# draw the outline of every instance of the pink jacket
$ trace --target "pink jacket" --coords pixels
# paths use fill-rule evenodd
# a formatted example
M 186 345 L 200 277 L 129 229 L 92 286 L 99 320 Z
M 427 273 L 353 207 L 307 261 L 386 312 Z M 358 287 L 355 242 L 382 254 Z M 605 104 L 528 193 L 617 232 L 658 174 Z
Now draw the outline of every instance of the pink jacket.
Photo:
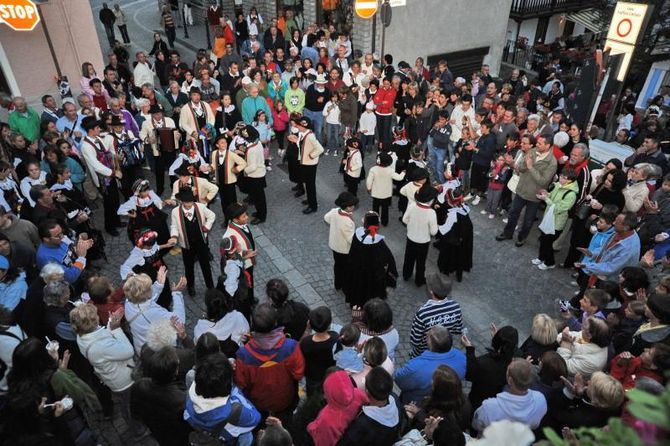
M 289 121 L 289 116 L 285 108 L 283 108 L 280 113 L 276 111 L 275 107 L 271 107 L 272 111 L 273 126 L 273 130 L 278 131 L 283 131 L 287 129 Z
M 355 388 L 351 379 L 345 371 L 338 371 L 331 374 L 325 379 L 323 384 L 324 394 L 327 404 L 319 413 L 316 419 L 308 425 L 307 429 L 314 442 L 315 446 L 335 446 L 348 426 L 354 419 L 363 405 L 368 402 L 365 392 Z

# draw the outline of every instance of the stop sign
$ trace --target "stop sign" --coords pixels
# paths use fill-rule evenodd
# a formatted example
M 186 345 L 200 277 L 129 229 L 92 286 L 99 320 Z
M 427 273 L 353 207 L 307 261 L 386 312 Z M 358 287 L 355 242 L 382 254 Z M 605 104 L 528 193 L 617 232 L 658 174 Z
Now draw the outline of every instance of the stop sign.
M 34 29 L 40 20 L 37 7 L 32 0 L 0 0 L 0 22 L 3 22 L 16 31 L 30 31 Z
M 368 19 L 374 16 L 378 9 L 378 4 L 376 0 L 356 0 L 355 5 L 355 12 L 359 17 L 364 19 Z

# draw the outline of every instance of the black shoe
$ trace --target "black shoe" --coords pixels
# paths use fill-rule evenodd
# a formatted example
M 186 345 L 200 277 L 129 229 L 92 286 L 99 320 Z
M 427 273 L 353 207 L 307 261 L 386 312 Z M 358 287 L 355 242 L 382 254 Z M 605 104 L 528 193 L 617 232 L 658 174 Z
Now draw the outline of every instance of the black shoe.
M 302 196 L 306 193 L 305 192 L 304 190 L 300 190 L 298 191 L 294 194 L 294 198 L 295 197 L 297 198 Z
M 189 296 L 194 297 L 196 294 L 195 287 L 188 287 L 187 291 L 189 295 Z
M 509 236 L 503 233 L 501 233 L 494 238 L 498 241 L 500 241 L 509 240 L 513 238 L 512 236 Z
M 317 212 L 317 208 L 315 207 L 307 207 L 302 211 L 304 215 L 305 214 L 309 214 Z
M 296 192 L 301 190 L 301 186 L 300 185 L 296 185 L 290 189 L 295 192 Z
M 252 219 L 250 222 L 251 225 L 255 225 L 260 224 L 265 222 L 265 219 L 260 219 L 256 217 L 257 218 Z
M 457 282 L 462 282 L 463 274 L 463 272 L 462 271 L 458 271 L 457 270 L 456 275 Z
M 310 202 L 306 199 L 304 200 L 303 200 L 300 202 L 304 205 L 308 205 L 309 203 Z
M 113 237 L 117 237 L 119 236 L 119 232 L 115 229 L 110 229 L 106 231 L 109 235 Z
M 518 247 L 522 247 L 524 245 L 525 241 L 526 240 L 519 240 L 515 241 L 515 246 Z

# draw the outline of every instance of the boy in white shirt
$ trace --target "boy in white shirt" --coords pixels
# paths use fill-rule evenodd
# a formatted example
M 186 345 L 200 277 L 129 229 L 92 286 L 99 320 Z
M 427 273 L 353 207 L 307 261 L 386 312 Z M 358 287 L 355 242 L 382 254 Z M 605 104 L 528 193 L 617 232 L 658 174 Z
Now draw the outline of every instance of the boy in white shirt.
M 365 150 L 368 154 L 374 146 L 376 127 L 376 116 L 374 112 L 374 103 L 371 101 L 366 104 L 365 111 L 359 119 L 359 130 L 363 136 L 362 142 L 362 146 Z
M 322 113 L 325 118 L 326 135 L 327 139 L 326 144 L 326 150 L 325 155 L 329 155 L 331 150 L 334 150 L 333 156 L 338 156 L 338 148 L 342 145 L 341 136 L 340 110 L 338 103 L 338 97 L 337 92 L 331 95 L 331 100 L 326 103 Z

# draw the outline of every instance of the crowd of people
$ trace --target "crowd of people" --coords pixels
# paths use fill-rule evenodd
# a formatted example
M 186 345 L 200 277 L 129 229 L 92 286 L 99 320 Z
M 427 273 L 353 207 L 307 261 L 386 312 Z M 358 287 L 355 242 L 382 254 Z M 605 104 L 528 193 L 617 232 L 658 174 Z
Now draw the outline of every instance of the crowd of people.
M 493 78 L 486 64 L 468 80 L 452 74 L 445 59 L 429 68 L 419 56 L 414 63 L 360 53 L 335 25 L 298 27 L 291 8 L 266 23 L 254 8 L 231 23 L 215 5 L 207 13 L 215 40 L 211 54 L 200 50 L 190 66 L 173 47 L 175 21 L 169 4 L 160 10 L 169 42 L 156 33 L 150 52 L 137 52 L 131 65 L 125 46 L 114 41 L 114 22 L 126 39 L 125 19 L 118 7 L 104 18 L 112 52 L 101 76 L 91 63 L 83 63 L 77 98 L 43 96 L 41 115 L 21 97 L 14 98 L 8 123 L 0 123 L 0 425 L 3 439 L 16 445 L 100 445 L 99 416 L 124 420 L 121 438 L 129 444 L 192 445 L 438 445 L 497 444 L 513 435 L 522 446 L 544 437 L 545 426 L 572 438 L 572 428 L 604 426 L 615 416 L 654 444 L 668 434 L 628 412 L 625 391 L 634 387 L 655 395 L 663 392 L 670 360 L 670 277 L 662 274 L 670 264 L 670 190 L 664 96 L 632 129 L 619 128 L 617 142 L 632 146 L 630 156 L 591 170 L 588 134 L 579 122 L 572 122 L 566 107 L 572 93 L 558 66 L 547 66 L 535 80 L 515 69 L 507 79 Z M 260 285 L 253 277 L 258 251 L 252 228 L 267 221 L 274 194 L 264 190 L 273 165 L 286 167 L 295 197 L 303 201 L 305 215 L 319 212 L 317 178 L 320 157 L 337 156 L 343 191 L 323 218 L 329 226 L 328 247 L 332 250 L 334 287 L 352 308 L 351 322 L 337 325 L 328 306 L 311 308 L 289 297 L 289 285 L 279 278 Z M 491 327 L 491 342 L 477 353 L 468 336 L 460 304 L 451 295 L 452 286 L 473 268 L 473 208 L 485 218 L 502 220 L 496 241 L 522 247 L 537 225 L 539 252 L 529 265 L 518 264 L 518 277 L 562 266 L 572 277 L 575 294 L 557 302 L 556 314 L 536 314 L 529 318 L 530 336 L 522 341 L 515 326 Z M 386 294 L 401 276 L 381 229 L 391 224 L 407 227 L 402 278 L 428 290 L 429 298 L 412 317 L 410 339 L 401 339 Z M 132 248 L 119 269 L 121 281 L 100 274 L 109 237 L 127 237 Z M 204 299 L 206 313 L 188 329 L 184 294 Z M 362 183 L 372 204 L 359 228 L 353 217 Z M 182 255 L 185 277 L 170 275 L 165 255 Z M 439 250 L 435 273 L 425 274 L 430 245 Z M 412 356 L 404 365 L 395 355 L 404 342 Z M 200 266 L 206 290 L 196 288 L 195 263 Z M 217 221 L 224 230 L 222 240 L 209 240 Z M 218 199 L 223 214 L 213 210 Z

